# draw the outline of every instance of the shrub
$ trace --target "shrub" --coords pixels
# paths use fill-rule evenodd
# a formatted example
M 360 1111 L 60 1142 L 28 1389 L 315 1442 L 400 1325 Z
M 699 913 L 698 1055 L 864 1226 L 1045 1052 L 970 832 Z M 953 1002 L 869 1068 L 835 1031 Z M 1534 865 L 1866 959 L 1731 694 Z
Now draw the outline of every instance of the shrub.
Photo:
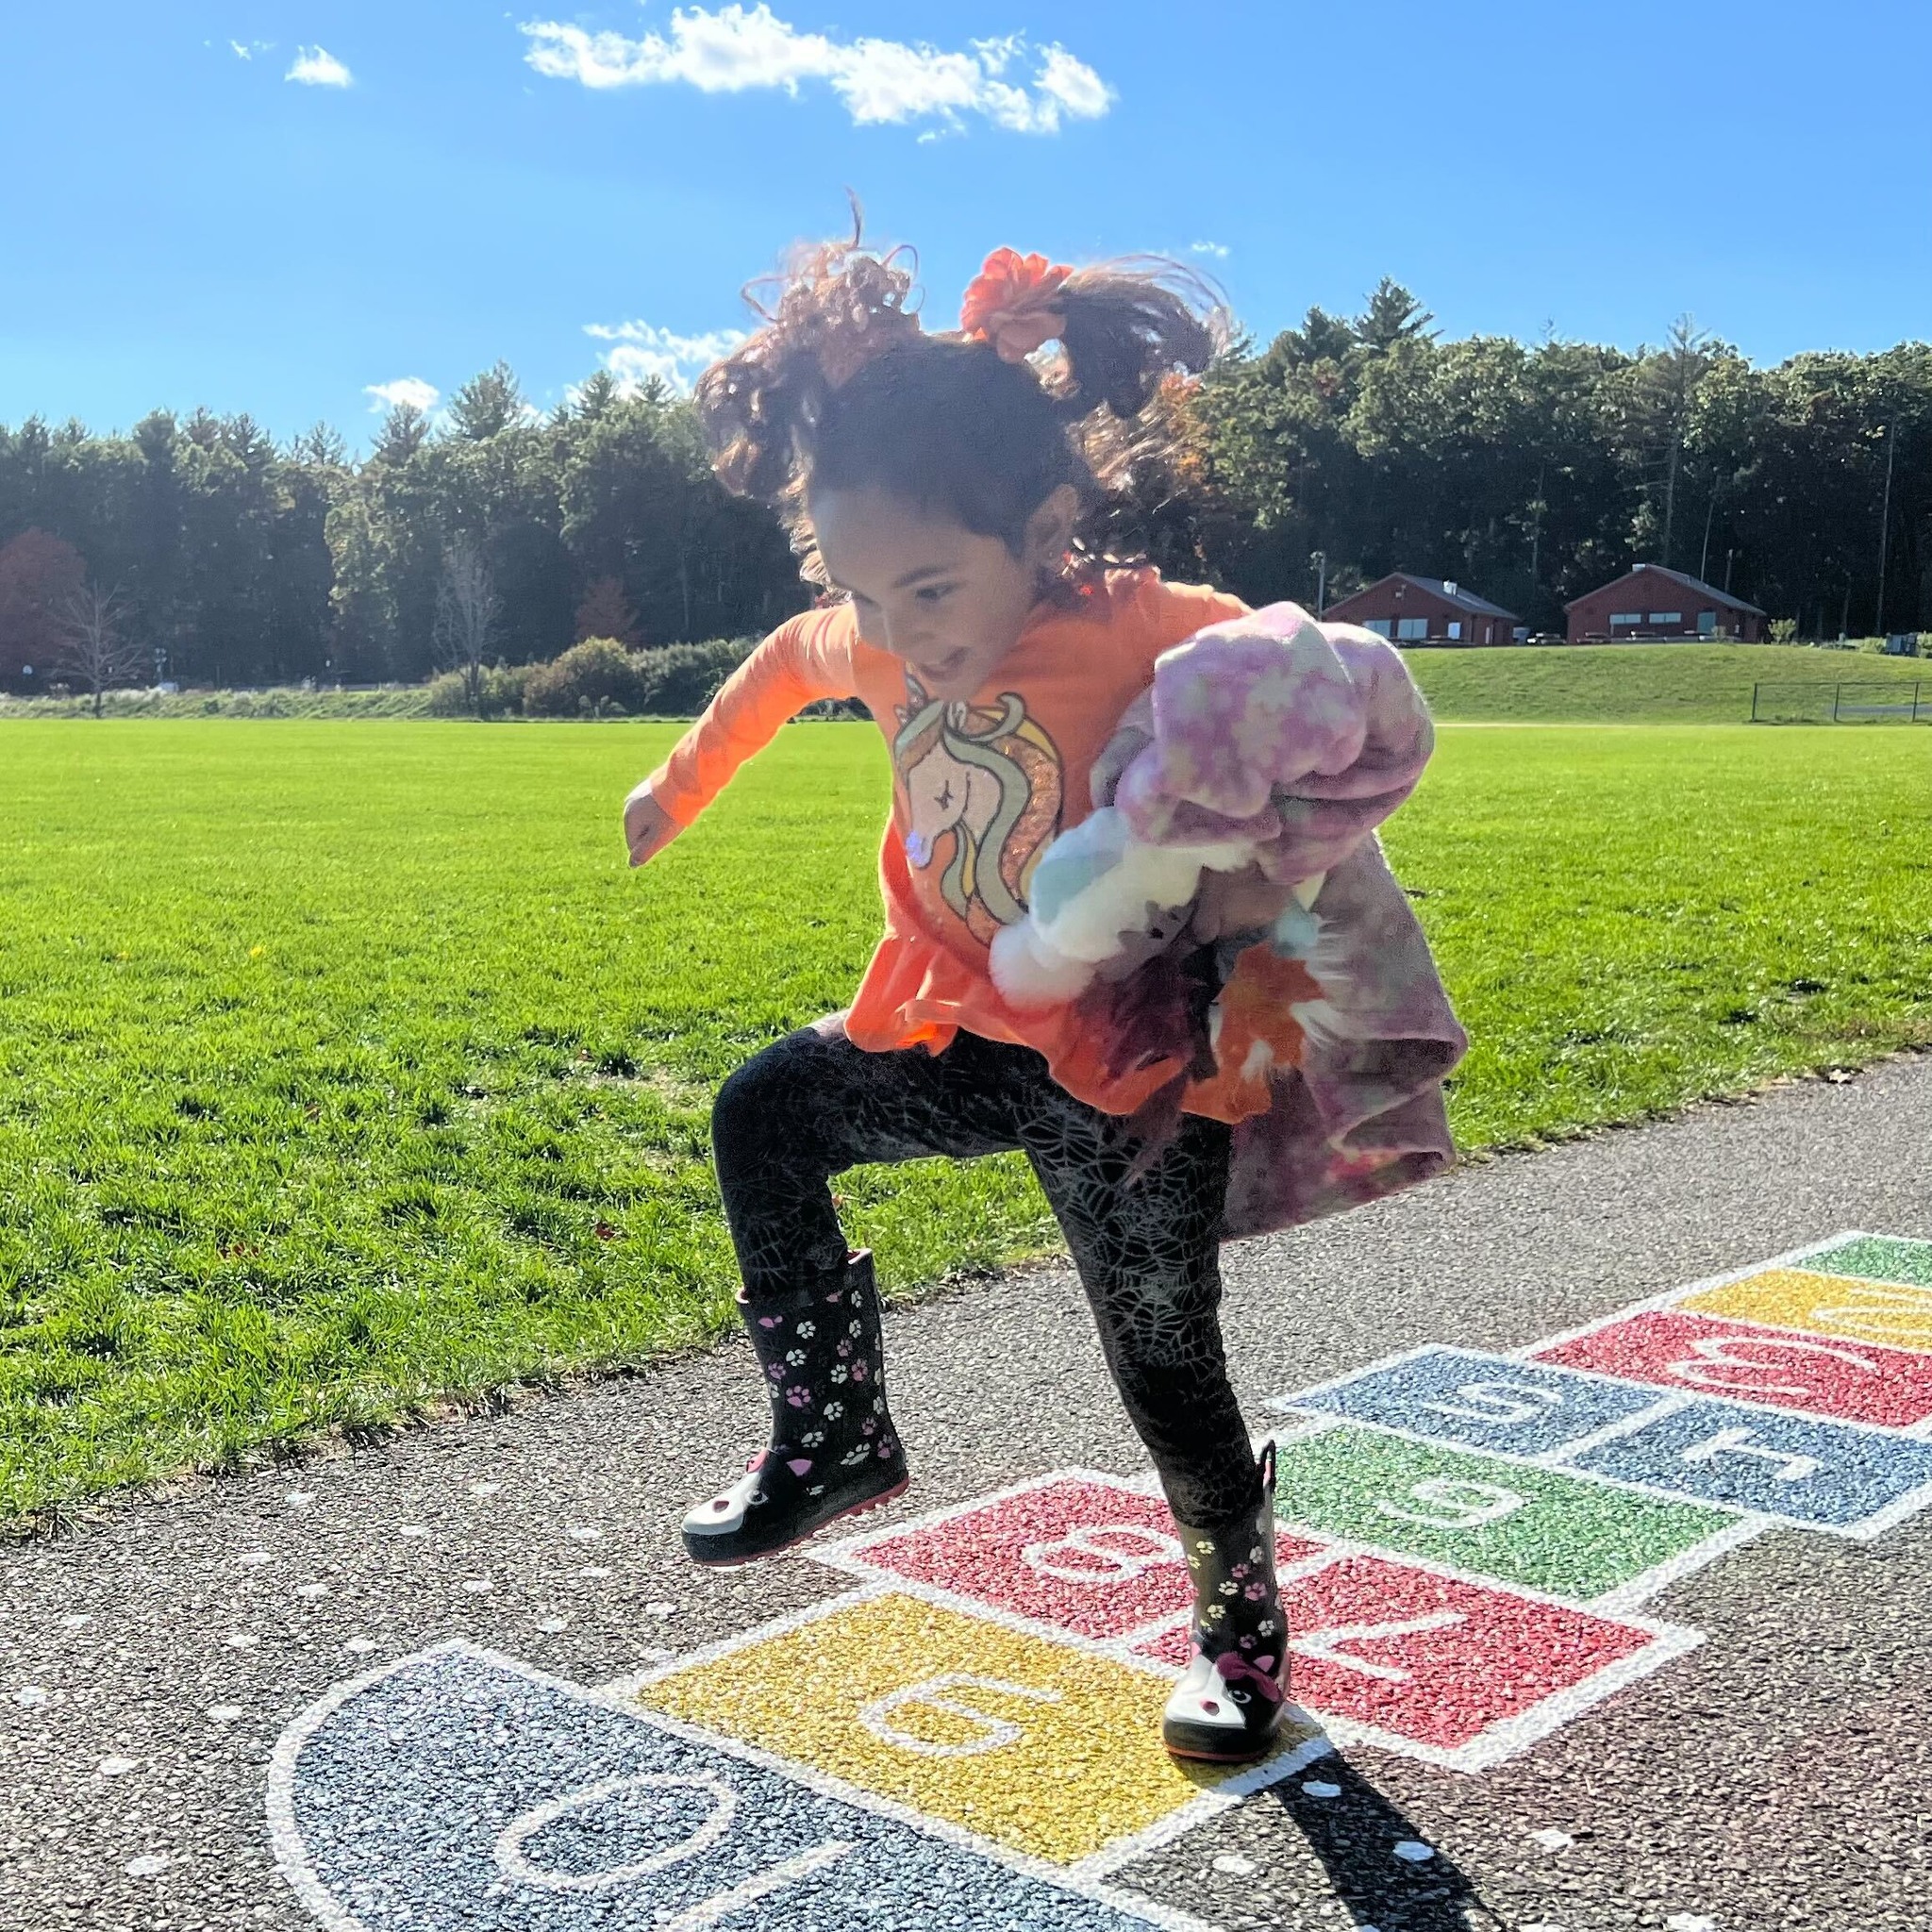
M 523 711 L 526 683 L 535 671 L 548 667 L 519 665 L 484 668 L 481 676 L 478 710 L 472 712 L 462 672 L 449 672 L 432 680 L 427 688 L 426 711 L 433 717 L 459 717 L 476 715 L 489 719 Z
M 521 701 L 526 716 L 561 717 L 650 714 L 677 717 L 696 716 L 749 652 L 751 641 L 722 640 L 629 652 L 612 639 L 586 639 L 547 664 L 529 668 Z
M 1790 644 L 1795 641 L 1798 627 L 1797 619 L 1783 617 L 1772 620 L 1769 628 L 1769 641 L 1780 644 Z
M 574 716 L 592 712 L 601 715 L 608 709 L 629 713 L 640 708 L 642 687 L 636 658 L 613 639 L 586 639 L 550 662 L 531 668 L 524 687 L 523 708 L 526 715 L 545 717 Z
M 644 686 L 639 708 L 660 716 L 696 717 L 752 650 L 753 640 L 715 640 L 708 641 L 669 645 L 637 654 Z

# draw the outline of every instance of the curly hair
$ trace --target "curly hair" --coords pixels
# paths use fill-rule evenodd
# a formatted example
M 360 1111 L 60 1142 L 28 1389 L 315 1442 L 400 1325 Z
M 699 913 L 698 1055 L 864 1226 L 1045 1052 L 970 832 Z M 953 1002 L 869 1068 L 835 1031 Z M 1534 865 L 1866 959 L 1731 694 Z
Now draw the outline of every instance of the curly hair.
M 1071 573 L 1119 561 L 1105 541 L 1140 479 L 1173 461 L 1176 412 L 1160 405 L 1163 380 L 1201 373 L 1228 339 L 1225 309 L 1215 289 L 1188 267 L 1151 257 L 1073 270 L 1051 298 L 1058 318 L 1058 351 L 1008 361 L 990 343 L 957 331 L 925 332 L 911 304 L 915 276 L 906 251 L 866 252 L 856 226 L 851 239 L 808 249 L 790 262 L 769 302 L 746 291 L 764 325 L 739 349 L 706 371 L 696 388 L 697 409 L 725 487 L 772 507 L 788 525 L 808 579 L 823 582 L 807 507 L 811 491 L 874 489 L 1023 551 L 1028 520 L 1058 487 L 1072 485 L 1081 500 Z

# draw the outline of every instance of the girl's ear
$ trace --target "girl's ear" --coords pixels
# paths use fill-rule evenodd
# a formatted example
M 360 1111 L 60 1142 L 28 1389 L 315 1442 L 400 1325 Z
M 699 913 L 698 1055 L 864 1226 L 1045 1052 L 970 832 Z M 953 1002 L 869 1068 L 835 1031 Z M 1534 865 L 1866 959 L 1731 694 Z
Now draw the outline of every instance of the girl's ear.
M 1080 511 L 1079 493 L 1072 484 L 1061 484 L 1030 515 L 1024 531 L 1025 561 L 1032 568 L 1048 570 L 1058 567 L 1072 544 Z

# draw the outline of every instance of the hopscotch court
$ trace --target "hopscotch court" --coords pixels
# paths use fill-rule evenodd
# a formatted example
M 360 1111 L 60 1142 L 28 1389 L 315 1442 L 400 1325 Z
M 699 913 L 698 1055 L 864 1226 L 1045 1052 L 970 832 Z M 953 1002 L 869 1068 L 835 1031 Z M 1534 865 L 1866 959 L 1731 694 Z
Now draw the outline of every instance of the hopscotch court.
M 1849 1233 L 1721 1278 L 1680 1288 L 1504 1354 L 1430 1343 L 1279 1398 L 1278 1550 L 1298 1701 L 1310 1713 L 1271 1762 L 1228 1775 L 1174 1765 L 1158 1740 L 1160 1704 L 1186 1657 L 1191 1586 L 1155 1482 L 1070 1469 L 808 1554 L 852 1579 L 849 1591 L 593 1693 L 542 1682 L 541 1694 L 594 1701 L 604 1724 L 623 1717 L 625 1758 L 645 1768 L 551 1794 L 501 1827 L 492 1855 L 499 1878 L 581 1899 L 587 1877 L 547 1867 L 536 1850 L 575 1807 L 623 1807 L 623 1825 L 654 1850 L 602 1873 L 632 1889 L 641 1926 L 723 1924 L 756 1897 L 764 1927 L 816 1926 L 835 1905 L 858 1924 L 921 1924 L 933 1901 L 892 1903 L 925 1870 L 962 1926 L 1200 1924 L 1130 1889 L 1132 1864 L 1275 1781 L 1309 1769 L 1333 1742 L 1368 1744 L 1466 1774 L 1501 1762 L 1697 1646 L 1703 1633 L 1644 1612 L 1663 1589 L 1775 1527 L 1871 1540 L 1932 1502 L 1932 1243 Z M 469 1699 L 535 1695 L 539 1678 L 513 1661 L 449 1645 L 416 1661 L 461 1678 Z M 747 1806 L 758 1781 L 798 1794 L 776 1814 L 817 1824 L 773 1841 L 769 1791 L 756 1834 Z

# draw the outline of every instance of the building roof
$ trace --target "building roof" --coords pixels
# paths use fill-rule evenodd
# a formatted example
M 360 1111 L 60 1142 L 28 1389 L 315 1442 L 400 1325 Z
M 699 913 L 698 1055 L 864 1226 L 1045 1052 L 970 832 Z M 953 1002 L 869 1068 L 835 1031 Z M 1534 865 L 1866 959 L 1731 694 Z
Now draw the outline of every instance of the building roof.
M 1397 579 L 1418 586 L 1452 606 L 1471 613 L 1503 618 L 1514 623 L 1519 621 L 1515 614 L 1469 591 L 1458 584 L 1420 575 L 1413 573 L 1398 571 L 1338 602 L 1343 604 L 1355 601 Z
M 1592 596 L 1638 575 L 1664 578 L 1683 589 L 1733 608 L 1762 616 L 1766 614 L 1761 608 L 1692 576 L 1654 563 L 1638 563 L 1633 569 L 1583 595 Z M 1567 610 L 1585 599 L 1578 597 L 1562 607 Z

